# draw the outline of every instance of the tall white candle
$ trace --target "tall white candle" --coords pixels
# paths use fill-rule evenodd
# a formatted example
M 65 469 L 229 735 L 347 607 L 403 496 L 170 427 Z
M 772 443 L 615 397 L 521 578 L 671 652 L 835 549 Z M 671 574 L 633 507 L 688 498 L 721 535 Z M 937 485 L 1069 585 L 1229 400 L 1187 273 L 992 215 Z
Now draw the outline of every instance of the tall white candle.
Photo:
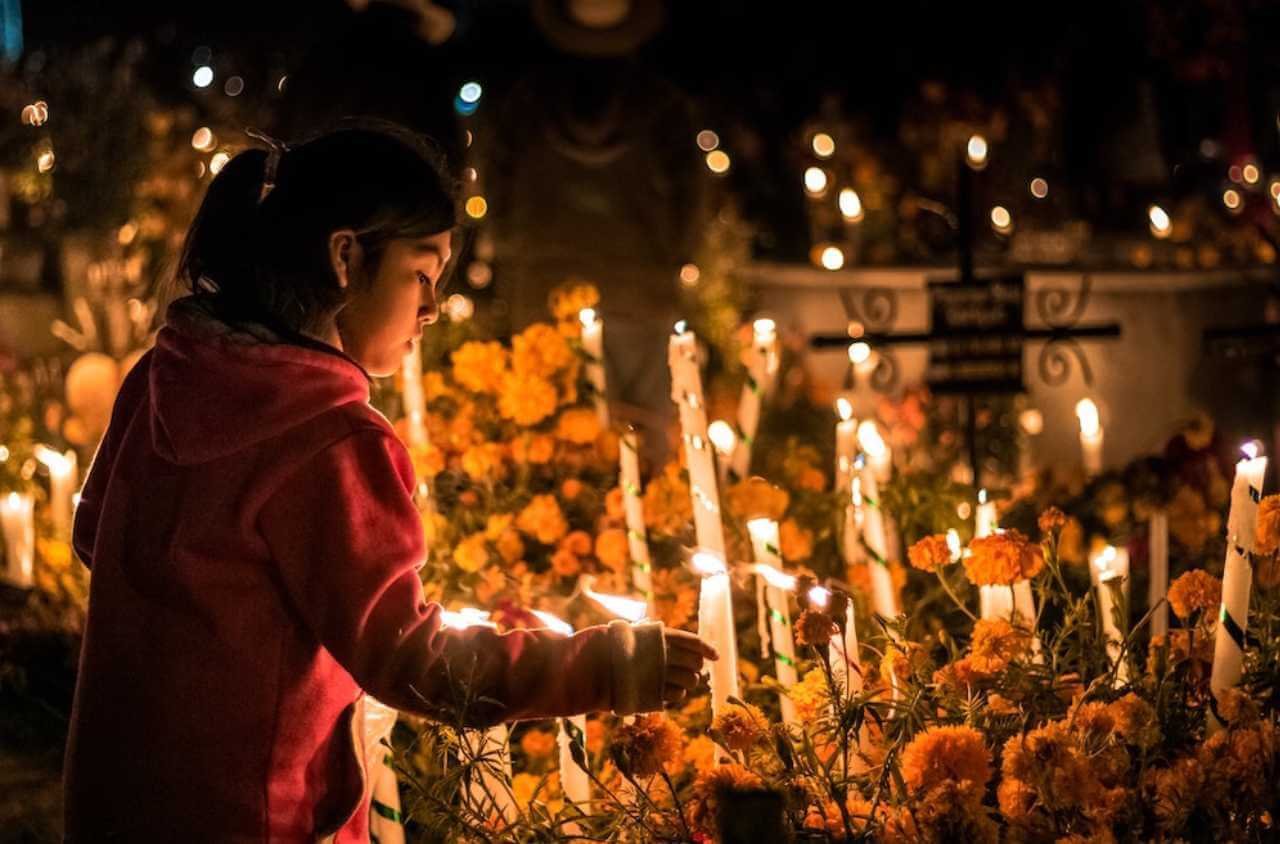
M 697 544 L 703 550 L 724 556 L 725 549 L 714 458 L 708 436 L 706 411 L 698 362 L 696 337 L 680 321 L 669 343 L 669 363 L 672 386 L 672 398 L 678 409 L 688 471 Z
M 50 477 L 50 515 L 55 535 L 67 540 L 71 534 L 74 507 L 73 500 L 78 482 L 78 463 L 76 453 L 72 450 L 62 453 L 43 445 L 36 445 L 35 455 L 40 462 L 46 466 Z
M 875 475 L 868 463 L 860 458 L 855 467 L 857 474 L 854 483 L 854 504 L 861 510 L 863 540 L 872 557 L 867 563 L 872 587 L 872 604 L 875 612 L 887 618 L 895 618 L 898 614 L 898 607 L 890 573 L 888 568 L 887 545 L 882 504 Z
M 715 450 L 718 482 L 723 488 L 730 480 L 731 463 L 736 449 L 737 436 L 732 427 L 726 422 L 722 420 L 714 420 L 708 427 L 708 436 Z
M 606 429 L 610 425 L 603 338 L 603 321 L 592 308 L 584 308 L 579 313 L 579 318 L 582 328 L 581 341 L 583 351 L 586 357 L 585 372 L 593 392 L 593 400 L 601 426 Z
M 839 420 L 836 426 L 836 436 L 835 489 L 847 494 L 850 490 L 858 446 L 857 435 L 858 422 L 853 417 L 853 406 L 846 398 L 842 397 L 835 402 Z
M 31 494 L 11 492 L 0 501 L 0 523 L 5 541 L 6 579 L 12 584 L 26 588 L 32 586 L 35 541 L 33 512 L 35 503 Z
M 587 804 L 590 800 L 590 780 L 586 771 L 574 760 L 571 747 L 575 737 L 585 737 L 586 725 L 585 714 L 560 719 L 558 737 L 560 781 L 565 800 L 575 804 Z M 532 612 L 551 629 L 567 636 L 573 636 L 573 627 L 561 619 L 549 613 L 536 610 Z M 577 831 L 575 824 L 575 830 L 565 830 L 571 834 Z
M 1076 410 L 1080 428 L 1080 440 L 1084 470 L 1087 477 L 1095 477 L 1103 471 L 1103 449 L 1104 435 L 1097 406 L 1091 399 L 1086 398 L 1077 403 Z
M 731 596 L 731 585 L 723 554 L 703 550 L 694 553 L 691 566 L 701 577 L 698 622 L 698 634 L 715 649 L 719 657 L 717 661 L 709 661 L 710 683 L 713 717 L 727 710 L 729 697 L 740 697 L 736 637 Z
M 984 619 L 1003 618 L 1008 619 L 1012 617 L 1013 603 L 1013 596 L 1011 587 L 996 585 L 980 585 L 979 589 L 980 607 L 980 617 Z M 978 494 L 978 502 L 975 512 L 974 538 L 984 538 L 993 535 L 997 528 L 997 512 L 995 502 L 989 499 L 986 489 L 981 489 Z
M 868 419 L 861 422 L 858 426 L 858 439 L 859 445 L 878 483 L 885 483 L 892 477 L 892 451 L 881 435 L 877 425 L 873 420 Z
M 776 677 L 783 690 L 788 689 L 797 682 L 794 640 L 790 618 L 788 594 L 796 589 L 796 578 L 783 572 L 783 563 L 779 550 L 779 527 L 776 521 L 766 518 L 756 518 L 747 523 L 752 542 L 758 582 L 763 583 L 766 601 L 767 627 L 774 652 Z M 779 695 L 783 722 L 791 725 L 796 719 L 794 704 L 784 690 Z
M 1116 619 L 1117 611 L 1128 605 L 1130 561 L 1126 550 L 1108 546 L 1094 555 L 1090 563 L 1090 572 L 1098 599 L 1099 614 L 1109 659 L 1114 663 L 1121 658 L 1122 647 L 1127 631 L 1127 622 L 1125 618 Z M 1118 685 L 1128 680 L 1127 661 L 1119 663 L 1116 678 Z M 1124 603 L 1117 603 L 1115 589 L 1120 591 Z
M 651 566 L 644 515 L 639 464 L 638 437 L 635 429 L 630 429 L 623 434 L 620 443 L 620 478 L 623 494 L 624 510 L 631 563 L 631 574 L 633 586 L 651 600 L 652 596 Z
M 1156 510 L 1151 516 L 1149 526 L 1149 581 L 1148 608 L 1155 607 L 1151 620 L 1151 635 L 1156 636 L 1167 635 L 1169 607 L 1165 599 L 1169 583 L 1169 536 L 1168 513 L 1163 510 Z
M 405 839 L 403 822 L 400 818 L 401 806 L 396 773 L 391 761 L 388 748 L 382 742 L 390 737 L 398 716 L 398 711 L 365 694 L 364 703 L 364 725 L 366 764 L 372 784 L 373 809 L 369 817 L 370 837 L 388 844 L 404 844 Z
M 1222 600 L 1217 628 L 1210 686 L 1215 698 L 1237 684 L 1241 677 L 1252 573 L 1250 558 L 1256 543 L 1256 515 L 1262 492 L 1267 460 L 1259 455 L 1257 443 L 1250 443 L 1244 447 L 1245 458 L 1237 463 L 1233 484 L 1227 527 L 1227 547 L 1223 581 Z M 1215 716 L 1210 714 L 1210 726 L 1216 729 L 1219 725 Z
M 778 342 L 776 325 L 772 319 L 756 319 L 753 324 L 753 341 L 748 355 L 747 380 L 740 399 L 738 415 L 738 430 L 739 438 L 732 462 L 732 472 L 739 478 L 746 478 L 750 469 L 751 455 L 758 427 L 763 398 L 772 388 L 772 381 L 778 366 Z
M 427 445 L 426 412 L 420 344 L 419 340 L 415 339 L 411 350 L 403 356 L 401 369 L 402 381 L 402 400 L 408 428 L 408 444 L 414 448 L 421 448 Z

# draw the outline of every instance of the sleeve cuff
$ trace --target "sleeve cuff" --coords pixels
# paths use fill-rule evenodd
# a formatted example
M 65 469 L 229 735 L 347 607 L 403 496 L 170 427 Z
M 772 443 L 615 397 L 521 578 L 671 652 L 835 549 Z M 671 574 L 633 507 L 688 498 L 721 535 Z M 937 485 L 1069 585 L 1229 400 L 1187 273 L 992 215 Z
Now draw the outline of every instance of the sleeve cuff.
M 609 623 L 613 709 L 617 714 L 624 715 L 661 710 L 666 668 L 665 640 L 661 622 L 634 624 L 619 620 Z

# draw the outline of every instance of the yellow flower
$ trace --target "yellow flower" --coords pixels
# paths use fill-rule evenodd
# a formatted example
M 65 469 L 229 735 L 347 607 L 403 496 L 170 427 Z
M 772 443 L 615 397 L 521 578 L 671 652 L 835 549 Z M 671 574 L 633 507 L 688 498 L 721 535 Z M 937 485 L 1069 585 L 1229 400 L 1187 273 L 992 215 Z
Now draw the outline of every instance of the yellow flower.
M 670 536 L 680 534 L 692 519 L 692 504 L 689 487 L 677 462 L 671 462 L 666 465 L 660 475 L 649 482 L 644 491 L 644 510 L 646 526 L 658 533 Z
M 558 400 L 556 389 L 551 383 L 541 377 L 527 374 L 507 373 L 503 378 L 499 402 L 499 411 L 503 417 L 511 420 L 522 426 L 531 426 L 537 424 L 555 412 Z
M 630 724 L 622 724 L 615 729 L 610 746 L 610 752 L 614 762 L 623 772 L 637 778 L 654 776 L 681 753 L 683 733 L 675 723 L 662 714 L 640 715 Z
M 746 752 L 769 733 L 769 724 L 763 713 L 759 708 L 749 704 L 743 705 L 732 705 L 715 717 L 710 728 L 722 737 L 723 744 L 731 750 Z
M 550 379 L 560 370 L 569 366 L 574 360 L 573 353 L 566 340 L 554 327 L 545 323 L 534 323 L 512 339 L 512 367 L 517 373 L 543 379 Z
M 433 478 L 445 468 L 445 454 L 441 449 L 433 445 L 428 445 L 421 447 L 415 447 L 410 450 L 410 456 L 414 466 L 416 476 L 420 478 Z
M 714 740 L 705 735 L 697 735 L 685 745 L 682 756 L 683 764 L 693 767 L 696 774 L 704 774 L 714 768 L 717 750 Z
M 503 531 L 495 543 L 499 554 L 506 563 L 514 563 L 524 557 L 525 549 L 524 544 L 518 532 L 512 529 Z
M 487 393 L 496 393 L 502 385 L 507 363 L 507 352 L 499 342 L 468 341 L 451 354 L 452 374 L 455 381 L 465 388 L 474 392 Z
M 821 668 L 814 668 L 807 672 L 800 682 L 792 685 L 786 692 L 796 707 L 797 716 L 804 722 L 812 722 L 830 703 L 830 692 Z
M 974 539 L 970 545 L 970 555 L 964 559 L 964 567 L 969 580 L 976 585 L 1009 585 L 1019 580 L 1034 577 L 1043 568 L 1044 562 L 1040 547 L 1029 542 L 1026 537 L 1015 529 Z
M 630 556 L 627 535 L 625 531 L 617 528 L 603 530 L 597 537 L 595 543 L 595 555 L 602 564 L 616 571 L 622 570 L 627 565 Z
M 767 518 L 776 521 L 781 519 L 789 504 L 789 496 L 786 491 L 759 477 L 754 477 L 733 485 L 726 491 L 726 499 L 730 512 L 740 519 Z
M 1025 655 L 1030 651 L 1031 637 L 1026 628 L 1016 627 L 1005 619 L 980 619 L 975 623 L 971 641 L 971 652 L 975 657 L 992 658 L 1008 661 Z
M 887 646 L 879 667 L 881 680 L 886 688 L 892 688 L 910 682 L 919 670 L 928 664 L 928 653 L 917 643 L 904 641 Z
M 581 571 L 581 559 L 571 551 L 565 548 L 559 548 L 552 554 L 551 561 L 552 572 L 561 577 L 572 577 L 578 575 Z
M 682 628 L 689 620 L 697 609 L 698 590 L 679 569 L 655 568 L 651 573 L 651 579 L 654 595 L 654 616 L 668 627 Z
M 37 540 L 36 545 L 37 554 L 42 567 L 60 572 L 67 570 L 70 566 L 72 555 L 71 544 L 65 541 L 41 537 Z
M 578 445 L 589 445 L 594 443 L 600 432 L 599 418 L 593 408 L 572 408 L 563 412 L 557 421 L 556 435 L 562 440 Z
M 621 487 L 614 487 L 606 494 L 605 501 L 605 513 L 608 518 L 616 520 L 622 520 L 625 516 L 625 508 L 623 491 Z
M 908 550 L 908 559 L 912 567 L 927 572 L 932 572 L 951 563 L 952 559 L 952 554 L 945 535 L 938 534 L 925 537 L 913 544 Z
M 562 801 L 550 799 L 551 795 L 559 791 L 559 776 L 556 771 L 546 776 L 522 772 L 513 776 L 511 786 L 513 796 L 518 807 L 526 812 L 535 799 L 546 806 L 549 812 L 555 813 L 563 805 Z
M 428 403 L 436 399 L 450 394 L 450 390 L 442 372 L 432 370 L 425 373 L 422 378 L 424 397 Z
M 931 727 L 916 735 L 902 752 L 901 769 L 904 780 L 917 793 L 952 780 L 968 780 L 980 786 L 985 785 L 992 775 L 991 754 L 985 745 L 982 734 L 969 726 L 944 726 Z
M 504 467 L 503 460 L 505 452 L 504 448 L 498 443 L 487 442 L 471 446 L 464 453 L 461 460 L 463 471 L 472 479 L 478 481 L 485 481 L 501 477 Z
M 569 281 L 557 286 L 551 292 L 548 298 L 548 309 L 557 320 L 564 321 L 577 320 L 581 310 L 595 307 L 599 302 L 599 292 L 593 284 L 583 281 Z
M 486 537 L 484 532 L 476 532 L 465 539 L 454 549 L 454 561 L 461 570 L 468 572 L 477 572 L 489 561 L 489 554 Z
M 514 519 L 514 515 L 509 513 L 495 513 L 489 515 L 486 521 L 485 533 L 487 538 L 491 540 L 497 540 L 506 531 L 510 528 Z
M 510 448 L 513 459 L 518 463 L 531 463 L 537 465 L 547 464 L 555 454 L 555 441 L 552 436 L 545 434 L 532 434 L 518 437 L 510 442 Z
M 539 542 L 546 545 L 554 544 L 568 532 L 569 526 L 554 495 L 536 495 L 517 517 L 517 527 L 527 535 L 534 537 Z
M 1159 726 L 1156 714 L 1151 705 L 1132 692 L 1108 704 L 1108 712 L 1114 724 L 1115 731 L 1129 744 L 1145 748 L 1153 747 L 1159 739 Z
M 522 751 L 527 755 L 533 758 L 544 758 L 550 756 L 557 746 L 557 737 L 546 730 L 530 729 L 522 737 L 520 745 Z
M 1270 495 L 1262 498 L 1257 509 L 1256 526 L 1256 550 L 1260 553 L 1266 555 L 1273 555 L 1280 551 L 1280 495 Z
M 1193 613 L 1206 610 L 1211 611 L 1217 610 L 1221 603 L 1222 593 L 1222 581 L 1201 569 L 1193 569 L 1178 577 L 1168 588 L 1167 597 L 1171 609 L 1179 619 L 1187 620 Z
M 814 539 L 813 534 L 810 530 L 803 528 L 793 519 L 785 519 L 780 526 L 780 551 L 785 561 L 796 562 L 808 559 L 812 555 Z

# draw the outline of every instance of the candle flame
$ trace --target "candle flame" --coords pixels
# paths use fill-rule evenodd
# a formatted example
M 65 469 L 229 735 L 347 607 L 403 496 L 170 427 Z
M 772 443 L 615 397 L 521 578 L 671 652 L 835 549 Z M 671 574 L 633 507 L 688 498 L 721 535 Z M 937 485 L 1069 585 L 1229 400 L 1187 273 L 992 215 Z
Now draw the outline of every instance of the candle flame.
M 765 517 L 758 517 L 748 520 L 747 524 L 748 530 L 752 537 L 767 542 L 771 540 L 776 541 L 776 537 L 778 533 L 778 527 L 777 522 L 773 519 Z
M 952 561 L 958 560 L 961 556 L 962 552 L 961 542 L 957 530 L 953 528 L 948 530 L 946 536 L 947 545 L 950 552 Z
M 720 555 L 707 551 L 697 551 L 692 557 L 691 564 L 695 572 L 705 577 L 727 574 L 727 568 L 723 559 Z
M 575 633 L 571 625 L 554 615 L 545 611 L 535 610 L 531 610 L 531 613 L 544 623 L 548 629 L 566 636 L 571 636 Z
M 857 438 L 861 449 L 868 455 L 872 457 L 880 457 L 887 453 L 888 449 L 873 420 L 866 420 L 858 426 Z
M 36 459 L 46 466 L 52 476 L 63 477 L 70 475 L 73 468 L 73 464 L 71 458 L 45 445 L 41 444 L 35 447 L 34 451 Z
M 611 614 L 618 617 L 631 622 L 637 622 L 644 618 L 647 612 L 647 606 L 644 601 L 628 597 L 601 593 L 596 592 L 588 586 L 584 585 L 582 589 L 582 594 L 595 602 Z
M 987 489 L 983 488 L 979 490 L 978 497 L 978 503 L 983 504 L 987 503 L 988 495 L 986 490 Z
M 496 629 L 496 624 L 489 620 L 489 613 L 480 609 L 471 607 L 465 607 L 456 611 L 442 610 L 441 615 L 442 626 L 453 629 L 464 629 L 470 627 L 484 626 Z
M 831 591 L 821 586 L 816 585 L 811 587 L 807 594 L 810 603 L 815 606 L 824 609 L 829 606 L 832 595 Z
M 1079 421 L 1081 433 L 1087 437 L 1096 437 L 1101 431 L 1098 408 L 1091 398 L 1084 398 L 1077 403 L 1075 410 Z
M 753 321 L 753 332 L 756 342 L 763 342 L 772 341 L 776 336 L 776 322 L 772 319 L 764 318 Z
M 708 427 L 707 434 L 716 450 L 723 455 L 728 455 L 732 453 L 736 446 L 737 437 L 731 425 L 722 420 L 715 420 Z
M 1261 452 L 1261 444 L 1258 440 L 1253 440 L 1244 444 L 1241 448 L 1242 453 L 1246 456 L 1246 459 L 1251 460 L 1257 459 Z
M 1094 564 L 1100 574 L 1105 574 L 1111 571 L 1113 565 L 1117 557 L 1117 551 L 1114 546 L 1108 545 L 1102 551 L 1098 553 L 1094 560 Z
M 583 327 L 589 327 L 596 323 L 597 319 L 596 311 L 592 308 L 582 308 L 579 313 L 579 319 Z
M 848 421 L 852 418 L 853 410 L 852 404 L 845 397 L 839 397 L 836 401 L 836 406 L 837 412 L 842 421 Z
M 848 355 L 851 362 L 855 365 L 859 365 L 864 363 L 870 359 L 872 352 L 870 344 L 864 341 L 858 341 L 851 344 L 848 348 Z
M 674 333 L 677 335 L 684 335 L 688 330 L 688 325 L 686 320 L 680 320 L 675 323 L 674 328 Z
M 861 476 L 854 476 L 851 480 L 851 499 L 855 507 L 861 507 L 863 502 L 861 487 Z M 855 464 L 858 469 L 862 469 L 862 463 L 855 460 Z
M 797 584 L 797 578 L 766 564 L 755 564 L 754 571 L 763 578 L 769 586 L 789 592 L 795 591 Z
M 11 491 L 7 498 L 7 504 L 10 509 L 17 510 L 21 504 L 21 499 L 19 495 L 16 491 Z

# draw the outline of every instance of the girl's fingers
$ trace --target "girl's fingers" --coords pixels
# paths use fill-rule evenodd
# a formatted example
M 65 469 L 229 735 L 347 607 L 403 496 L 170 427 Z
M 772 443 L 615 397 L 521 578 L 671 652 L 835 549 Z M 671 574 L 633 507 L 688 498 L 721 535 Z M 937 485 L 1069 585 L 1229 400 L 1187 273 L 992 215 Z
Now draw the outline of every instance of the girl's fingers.
M 681 688 L 668 685 L 664 689 L 663 699 L 666 703 L 673 704 L 681 703 L 687 695 L 687 690 Z
M 679 687 L 685 689 L 691 689 L 697 686 L 699 679 L 699 674 L 697 670 L 682 668 L 677 668 L 669 666 L 665 680 L 666 684 Z
M 673 648 L 668 651 L 667 658 L 668 665 L 697 671 L 701 669 L 704 659 L 701 653 L 677 648 Z
M 696 635 L 685 631 L 668 629 L 665 634 L 669 651 L 688 650 L 697 653 L 704 659 L 716 660 L 720 657 L 714 648 Z

